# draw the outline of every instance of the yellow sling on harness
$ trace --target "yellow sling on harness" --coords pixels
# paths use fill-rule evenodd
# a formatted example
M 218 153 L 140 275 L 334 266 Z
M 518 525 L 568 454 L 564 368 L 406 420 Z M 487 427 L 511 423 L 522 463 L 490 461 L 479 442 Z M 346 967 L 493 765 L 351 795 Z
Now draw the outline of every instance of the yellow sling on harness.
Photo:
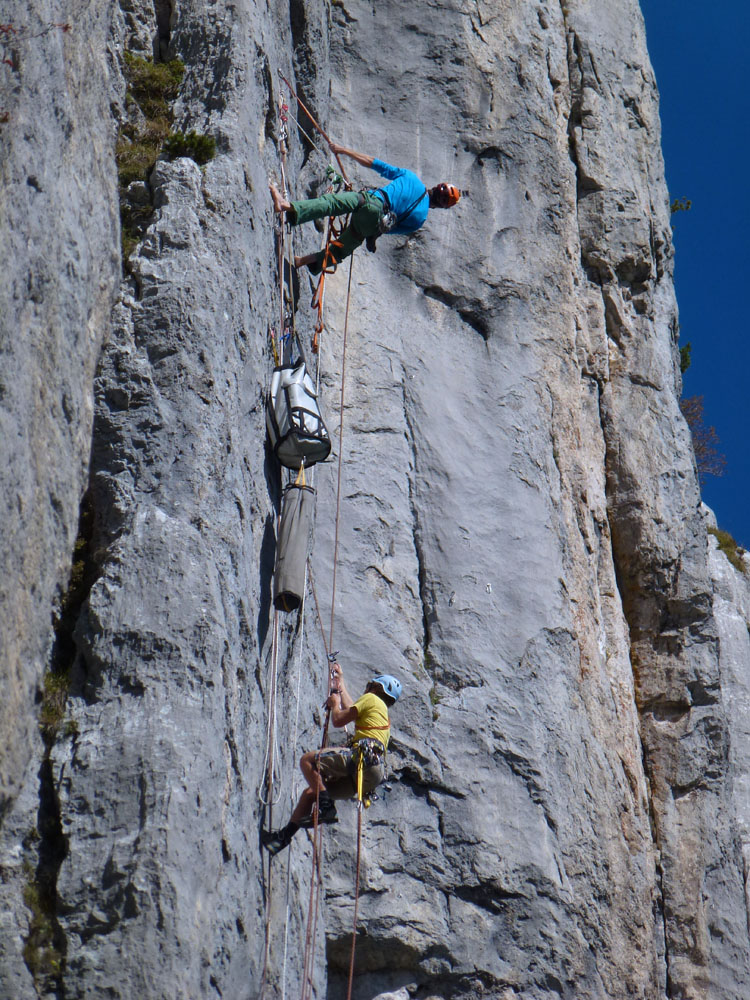
M 358 753 L 357 776 L 357 799 L 360 804 L 363 799 L 363 774 L 364 766 L 363 759 L 364 755 L 361 751 Z

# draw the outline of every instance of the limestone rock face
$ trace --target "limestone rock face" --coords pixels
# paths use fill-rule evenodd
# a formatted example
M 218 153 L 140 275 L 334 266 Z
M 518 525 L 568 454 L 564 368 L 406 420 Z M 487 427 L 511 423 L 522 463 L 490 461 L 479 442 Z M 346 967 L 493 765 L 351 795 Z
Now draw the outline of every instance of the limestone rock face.
M 9 420 L 58 454 L 45 471 L 60 487 L 67 534 L 38 533 L 46 590 L 35 593 L 37 622 L 24 625 L 37 649 L 37 679 L 50 641 L 49 615 L 70 563 L 81 492 L 88 485 L 90 587 L 76 614 L 64 725 L 29 757 L 33 674 L 19 684 L 0 857 L 2 981 L 9 997 L 278 998 L 302 993 L 308 928 L 312 997 L 346 996 L 353 920 L 358 816 L 347 802 L 323 837 L 321 899 L 309 894 L 313 852 L 305 832 L 270 865 L 259 846 L 260 829 L 285 822 L 301 787 L 295 759 L 320 741 L 329 649 L 336 650 L 355 694 L 376 671 L 397 674 L 405 692 L 393 710 L 388 782 L 363 817 L 354 997 L 447 998 L 734 999 L 749 993 L 747 795 L 748 588 L 707 539 L 688 431 L 681 416 L 669 210 L 660 149 L 657 95 L 636 0 L 415 5 L 297 0 L 286 5 L 121 2 L 110 22 L 98 7 L 99 51 L 113 56 L 103 78 L 81 93 L 81 118 L 110 141 L 87 198 L 38 215 L 63 245 L 87 210 L 86 239 L 117 255 L 112 138 L 127 105 L 120 63 L 126 50 L 185 62 L 174 127 L 213 135 L 218 155 L 202 168 L 188 158 L 158 162 L 142 192 L 154 211 L 111 305 L 111 273 L 89 366 L 57 375 L 82 400 L 95 399 L 94 421 L 69 417 L 63 443 L 23 410 L 22 375 L 42 380 L 45 364 L 16 348 Z M 300 615 L 273 614 L 270 586 L 283 475 L 264 447 L 264 397 L 273 364 L 268 338 L 285 324 L 268 178 L 281 179 L 279 97 L 300 117 L 277 73 L 281 70 L 335 140 L 415 170 L 428 186 L 449 179 L 466 192 L 452 211 L 431 210 L 426 226 L 412 237 L 383 237 L 374 256 L 361 251 L 326 280 L 326 324 L 314 356 L 307 276 L 300 275 L 296 326 L 317 376 L 334 447 L 331 461 L 308 472 L 318 498 L 307 598 Z M 297 197 L 320 190 L 327 162 L 291 121 L 285 176 Z M 299 254 L 320 245 L 312 225 L 284 239 Z M 5 583 L 15 607 L 31 598 L 21 572 Z M 68 289 L 72 309 L 92 309 L 89 284 Z M 379 183 L 377 175 L 346 161 L 356 188 Z M 91 45 L 73 30 L 63 35 L 81 60 Z M 4 495 L 12 496 L 19 460 L 4 465 Z M 30 558 L 28 539 L 16 539 L 17 561 Z M 57 507 L 40 501 L 37 516 L 50 520 Z M 19 217 L 2 240 L 25 233 Z M 59 258 L 43 257 L 57 281 Z
M 107 51 L 111 25 L 110 5 L 93 2 L 78 4 L 80 21 L 67 23 L 55 3 L 8 0 L 2 11 L 0 82 L 0 258 L 3 272 L 0 290 L 0 457 L 2 484 L 0 607 L 3 690 L 0 713 L 0 818 L 19 790 L 21 776 L 37 742 L 35 696 L 54 645 L 53 621 L 68 581 L 82 495 L 86 486 L 93 414 L 93 378 L 101 346 L 109 328 L 115 286 L 120 274 L 114 157 L 114 129 L 109 110 L 109 77 Z
M 713 610 L 718 633 L 720 656 L 719 661 L 722 699 L 729 723 L 730 735 L 728 753 L 733 781 L 736 810 L 735 820 L 742 852 L 743 870 L 747 873 L 750 862 L 750 799 L 748 795 L 748 783 L 750 779 L 750 762 L 747 749 L 750 730 L 750 673 L 747 668 L 750 657 L 750 586 L 747 575 L 737 571 L 720 550 L 714 538 L 709 535 L 709 567 L 713 583 Z M 715 519 L 709 509 L 703 508 L 709 527 L 716 527 Z M 746 879 L 745 886 L 746 900 L 750 891 Z M 747 555 L 743 560 L 747 569 Z

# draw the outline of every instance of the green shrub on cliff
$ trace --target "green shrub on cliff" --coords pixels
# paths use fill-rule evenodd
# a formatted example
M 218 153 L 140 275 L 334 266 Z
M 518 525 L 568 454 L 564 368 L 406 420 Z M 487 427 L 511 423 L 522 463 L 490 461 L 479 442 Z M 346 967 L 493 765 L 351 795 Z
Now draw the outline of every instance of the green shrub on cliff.
M 121 193 L 133 180 L 146 180 L 169 134 L 172 120 L 171 106 L 177 96 L 185 68 L 183 63 L 177 59 L 164 63 L 154 63 L 125 51 L 124 56 L 124 72 L 128 86 L 125 105 L 129 107 L 137 106 L 142 116 L 142 120 L 131 114 L 134 121 L 123 126 L 117 144 L 116 155 Z
M 155 63 L 125 51 L 123 68 L 127 84 L 125 104 L 130 118 L 121 128 L 116 148 L 116 159 L 118 170 L 123 261 L 127 260 L 140 239 L 151 216 L 152 206 L 148 197 L 137 202 L 128 197 L 127 188 L 135 181 L 146 182 L 159 156 L 163 155 L 170 159 L 187 155 L 201 166 L 214 157 L 216 149 L 215 138 L 191 131 L 186 134 L 171 131 L 173 103 L 177 97 L 186 67 L 178 58 L 166 63 Z
M 137 103 L 145 117 L 152 122 L 166 119 L 167 129 L 171 118 L 171 106 L 178 94 L 180 84 L 184 75 L 185 67 L 181 60 L 175 59 L 165 63 L 155 63 L 125 51 L 124 56 L 124 70 L 127 81 L 129 97 Z
M 116 147 L 120 202 L 122 253 L 124 261 L 128 258 L 141 236 L 151 212 L 151 205 L 137 206 L 130 204 L 126 196 L 128 186 L 136 180 L 146 181 L 169 135 L 172 119 L 171 106 L 177 96 L 185 68 L 179 58 L 166 63 L 154 63 L 125 51 L 123 68 L 127 83 L 126 102 L 130 119 L 120 130 Z
M 199 165 L 205 164 L 215 156 L 216 148 L 215 139 L 210 136 L 199 134 L 193 130 L 186 134 L 175 132 L 171 133 L 167 138 L 164 145 L 164 151 L 169 158 L 187 157 L 192 158 Z
M 747 570 L 745 562 L 742 557 L 746 550 L 739 545 L 729 532 L 716 528 L 709 527 L 707 532 L 717 538 L 719 544 L 719 548 L 726 556 L 732 565 L 742 573 L 747 574 Z

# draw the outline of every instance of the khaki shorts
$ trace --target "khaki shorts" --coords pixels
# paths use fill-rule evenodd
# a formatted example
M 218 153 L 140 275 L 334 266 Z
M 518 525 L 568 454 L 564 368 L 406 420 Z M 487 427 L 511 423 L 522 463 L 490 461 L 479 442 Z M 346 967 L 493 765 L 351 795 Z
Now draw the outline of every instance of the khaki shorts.
M 356 797 L 356 768 L 353 758 L 354 752 L 352 748 L 342 747 L 338 748 L 328 748 L 320 752 L 318 770 L 329 796 L 334 799 L 345 799 Z M 373 791 L 384 779 L 384 767 L 379 764 L 363 769 L 363 792 L 366 794 Z

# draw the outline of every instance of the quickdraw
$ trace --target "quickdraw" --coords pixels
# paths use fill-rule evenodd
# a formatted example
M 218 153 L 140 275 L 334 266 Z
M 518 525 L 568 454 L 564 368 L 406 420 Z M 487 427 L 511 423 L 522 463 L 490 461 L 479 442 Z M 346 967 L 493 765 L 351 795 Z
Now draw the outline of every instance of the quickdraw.
M 367 768 L 382 765 L 385 759 L 385 746 L 378 740 L 366 737 L 360 739 L 353 747 L 356 766 L 359 768 L 363 766 Z

